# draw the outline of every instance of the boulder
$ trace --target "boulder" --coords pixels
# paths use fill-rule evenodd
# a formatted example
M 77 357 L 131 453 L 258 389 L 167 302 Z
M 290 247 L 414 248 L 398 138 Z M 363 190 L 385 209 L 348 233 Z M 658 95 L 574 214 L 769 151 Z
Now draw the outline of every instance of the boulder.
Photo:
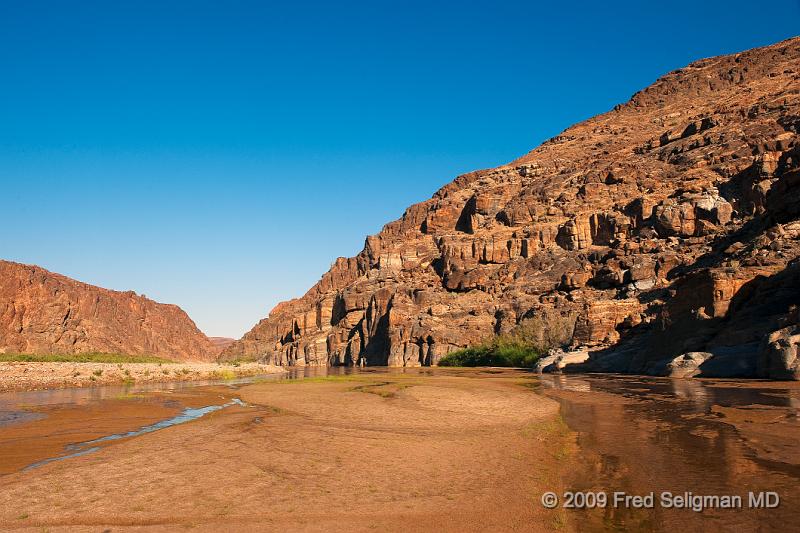
M 800 380 L 800 353 L 798 349 L 800 345 L 800 326 L 796 324 L 773 332 L 766 337 L 759 350 L 758 356 L 757 371 L 758 377 L 783 380 Z
M 714 355 L 708 352 L 688 352 L 677 357 L 666 364 L 666 375 L 670 377 L 682 378 L 689 377 L 693 377 L 701 374 L 700 366 L 707 360 Z
M 561 372 L 567 366 L 580 364 L 586 362 L 589 358 L 589 353 L 588 349 L 583 349 L 568 351 L 559 348 L 549 350 L 547 356 L 540 358 L 533 370 L 539 373 L 552 373 Z

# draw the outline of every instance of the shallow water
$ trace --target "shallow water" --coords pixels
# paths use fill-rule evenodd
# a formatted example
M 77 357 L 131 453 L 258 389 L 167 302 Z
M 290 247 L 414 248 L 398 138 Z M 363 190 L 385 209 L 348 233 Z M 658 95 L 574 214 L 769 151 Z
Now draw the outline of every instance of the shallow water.
M 37 468 L 53 462 L 79 457 L 94 452 L 115 441 L 132 438 L 194 420 L 224 408 L 245 405 L 234 395 L 241 386 L 262 381 L 289 379 L 301 379 L 329 375 L 342 375 L 357 372 L 371 373 L 406 372 L 423 375 L 431 371 L 424 369 L 361 369 L 345 367 L 299 367 L 282 374 L 272 374 L 227 380 L 134 384 L 0 393 L 0 475 Z
M 3 425 L 18 421 L 18 417 L 24 415 L 30 415 L 29 408 L 35 407 L 75 405 L 86 405 L 102 401 L 131 395 L 162 392 L 173 392 L 211 385 L 220 385 L 233 388 L 259 380 L 281 378 L 283 374 L 270 374 L 262 376 L 255 376 L 228 380 L 159 382 L 139 384 L 131 384 L 24 391 L 0 392 L 0 429 Z
M 633 496 L 655 495 L 653 508 L 633 508 L 624 504 L 592 509 L 557 509 L 568 516 L 567 523 L 583 531 L 633 530 L 644 531 L 681 529 L 686 531 L 789 530 L 800 528 L 800 384 L 714 380 L 677 380 L 628 376 L 586 375 L 538 376 L 522 371 L 492 369 L 465 371 L 455 369 L 297 368 L 286 374 L 222 382 L 149 384 L 145 386 L 116 386 L 0 394 L 0 448 L 6 438 L 14 449 L 35 449 L 31 461 L 17 461 L 19 467 L 2 469 L 5 458 L 0 452 L 0 474 L 87 454 L 108 445 L 202 417 L 225 407 L 235 408 L 238 387 L 265 379 L 301 379 L 329 374 L 366 373 L 372 374 L 459 375 L 528 381 L 536 391 L 559 401 L 563 420 L 576 437 L 577 449 L 569 460 L 577 464 L 554 490 L 563 498 L 563 490 L 601 492 L 612 498 L 615 492 Z M 678 495 L 737 495 L 743 497 L 743 509 L 666 509 L 659 503 L 662 491 Z M 780 496 L 780 506 L 769 509 L 749 509 L 748 492 L 772 491 Z M 20 432 L 24 428 L 47 427 L 50 422 L 52 433 Z M 35 447 L 50 438 L 55 439 L 51 446 Z M 57 417 L 68 411 L 67 426 Z M 97 428 L 98 420 L 109 423 Z
M 236 405 L 243 406 L 247 405 L 236 397 L 232 400 L 222 405 L 213 405 L 197 408 L 187 408 L 177 416 L 148 425 L 135 430 L 105 436 L 84 442 L 69 445 L 64 448 L 71 453 L 61 456 L 48 458 L 29 465 L 22 470 L 26 471 L 57 461 L 82 456 L 102 449 L 98 445 L 112 441 L 135 437 L 198 419 L 212 412 Z
M 225 408 L 246 405 L 236 397 L 236 389 L 242 385 L 269 376 L 217 382 L 183 382 L 146 384 L 139 386 L 115 386 L 0 393 L 0 475 L 37 468 L 53 462 L 79 457 L 94 452 L 115 441 L 132 438 L 192 421 Z
M 541 383 L 546 393 L 560 401 L 562 416 L 570 428 L 578 434 L 580 467 L 565 480 L 566 487 L 575 491 L 605 492 L 612 499 L 615 492 L 645 496 L 654 492 L 653 508 L 637 508 L 620 497 L 620 505 L 591 510 L 568 510 L 577 520 L 580 531 L 625 530 L 752 531 L 792 530 L 800 527 L 800 454 L 800 387 L 795 383 L 751 382 L 712 380 L 678 380 L 621 376 L 543 376 Z M 663 504 L 673 497 L 690 493 L 691 507 L 702 508 L 705 504 L 698 496 L 741 496 L 742 508 L 722 509 L 712 498 L 701 511 L 690 508 L 668 508 Z M 776 492 L 781 501 L 777 508 L 750 508 L 749 493 L 757 494 L 763 491 Z M 662 499 L 664 491 L 672 495 Z

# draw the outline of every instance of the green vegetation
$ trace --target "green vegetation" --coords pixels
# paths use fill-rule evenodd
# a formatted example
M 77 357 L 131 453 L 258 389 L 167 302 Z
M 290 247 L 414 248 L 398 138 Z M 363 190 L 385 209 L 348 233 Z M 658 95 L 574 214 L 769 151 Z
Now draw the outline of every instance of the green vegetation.
M 541 356 L 551 348 L 566 344 L 572 339 L 575 323 L 575 316 L 555 314 L 551 315 L 540 315 L 523 320 L 510 332 L 493 337 L 476 346 L 452 352 L 441 359 L 438 366 L 461 367 L 471 367 L 484 366 L 529 368 L 534 366 Z
M 170 361 L 166 359 L 148 355 L 134 355 L 103 353 L 58 354 L 32 354 L 0 353 L 0 362 L 58 362 L 81 363 L 115 363 L 119 364 L 130 363 L 169 363 Z
M 398 392 L 418 384 L 414 382 L 398 383 L 394 381 L 377 381 L 377 382 L 357 386 L 348 390 L 351 392 L 359 392 L 377 395 L 383 398 L 395 398 Z
M 217 359 L 215 362 L 220 365 L 230 366 L 238 368 L 244 365 L 255 364 L 262 364 L 259 360 L 254 358 L 238 357 L 237 358 L 227 359 Z
M 525 437 L 539 437 L 543 436 L 548 437 L 566 437 L 569 433 L 569 428 L 560 413 L 551 418 L 541 421 L 526 424 L 522 429 L 522 435 Z M 550 452 L 558 456 L 566 453 L 566 449 L 562 449 L 550 450 Z
M 115 397 L 116 400 L 138 400 L 148 398 L 144 394 L 136 393 L 125 392 L 125 393 L 120 394 Z
M 260 379 L 256 380 L 257 383 L 281 385 L 300 385 L 314 383 L 337 382 L 363 382 L 368 381 L 368 378 L 350 374 L 345 374 L 343 375 L 330 375 L 310 377 L 298 379 L 287 378 L 281 379 Z
M 235 373 L 231 370 L 225 369 L 220 370 L 215 370 L 212 374 L 212 378 L 215 379 L 228 380 L 232 380 L 237 377 Z
M 494 338 L 492 341 L 473 347 L 455 351 L 442 358 L 439 362 L 439 366 L 475 367 L 479 366 L 496 367 L 533 367 L 543 353 L 539 348 L 513 343 L 498 343 Z
M 396 392 L 382 388 L 392 384 L 392 382 L 386 381 L 380 381 L 373 383 L 354 387 L 349 390 L 352 392 L 360 392 L 372 394 L 380 396 L 384 398 L 392 398 L 396 396 Z

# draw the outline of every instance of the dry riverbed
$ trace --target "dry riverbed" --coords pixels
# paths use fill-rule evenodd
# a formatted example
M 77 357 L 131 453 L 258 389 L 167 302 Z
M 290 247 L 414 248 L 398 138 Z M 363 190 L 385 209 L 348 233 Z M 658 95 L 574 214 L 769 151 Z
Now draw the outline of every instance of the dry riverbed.
M 576 442 L 559 417 L 557 403 L 532 391 L 515 373 L 438 372 L 434 375 L 410 372 L 325 377 L 300 380 L 268 380 L 236 387 L 200 386 L 173 398 L 185 401 L 225 403 L 235 397 L 243 401 L 188 423 L 139 436 L 110 442 L 90 454 L 54 462 L 26 471 L 16 470 L 0 478 L 0 529 L 69 531 L 174 530 L 189 528 L 202 531 L 531 531 L 572 529 L 565 513 L 544 510 L 538 502 L 542 490 L 559 490 L 564 471 L 571 467 Z M 23 435 L 46 434 L 50 419 L 56 432 L 76 412 L 50 411 L 45 418 L 10 425 L 5 430 L 18 446 Z M 116 399 L 107 412 L 120 412 L 124 401 L 134 402 L 126 411 L 131 420 L 149 413 L 148 402 L 161 402 L 160 397 Z M 102 415 L 100 404 L 92 419 L 108 420 L 108 431 L 122 432 L 118 417 Z
M 148 383 L 174 381 L 197 381 L 227 379 L 285 372 L 281 367 L 252 363 L 243 363 L 236 366 L 211 363 L 83 363 L 61 362 L 0 362 L 0 392 L 104 385 L 128 383 Z
M 162 384 L 143 387 L 102 387 L 0 394 L 0 531 L 12 531 L 385 531 L 781 531 L 798 522 L 800 466 L 798 460 L 800 390 L 795 383 L 744 383 L 728 380 L 676 380 L 627 376 L 533 376 L 521 371 L 486 369 L 367 369 L 348 374 L 346 369 L 330 369 L 338 375 L 313 377 L 318 369 L 296 369 L 285 375 L 212 384 Z M 773 491 L 781 497 L 779 508 L 644 508 L 613 506 L 585 509 L 544 509 L 539 499 L 546 490 L 564 496 L 565 490 L 631 494 L 747 495 L 749 491 Z

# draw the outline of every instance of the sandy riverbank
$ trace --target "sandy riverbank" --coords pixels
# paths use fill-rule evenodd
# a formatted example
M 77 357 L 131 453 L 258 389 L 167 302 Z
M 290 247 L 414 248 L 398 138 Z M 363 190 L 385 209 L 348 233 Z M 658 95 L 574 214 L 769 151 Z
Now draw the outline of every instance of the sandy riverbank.
M 79 531 L 122 530 L 172 531 L 187 528 L 197 531 L 532 531 L 573 529 L 559 511 L 544 510 L 537 501 L 543 490 L 557 490 L 564 470 L 570 468 L 575 440 L 559 420 L 557 403 L 521 385 L 519 377 L 510 372 L 505 376 L 396 374 L 263 382 L 232 388 L 198 387 L 224 402 L 233 394 L 248 404 L 222 410 L 187 424 L 108 444 L 94 453 L 3 476 L 0 491 L 0 529 Z M 48 418 L 25 423 L 30 426 L 48 424 Z M 143 398 L 129 400 L 144 408 Z
M 175 381 L 189 381 L 227 379 L 285 372 L 280 366 L 252 363 L 244 363 L 237 366 L 212 363 L 119 363 L 15 362 L 0 362 L 0 392 L 75 387 L 83 387 L 127 383 L 145 383 Z

